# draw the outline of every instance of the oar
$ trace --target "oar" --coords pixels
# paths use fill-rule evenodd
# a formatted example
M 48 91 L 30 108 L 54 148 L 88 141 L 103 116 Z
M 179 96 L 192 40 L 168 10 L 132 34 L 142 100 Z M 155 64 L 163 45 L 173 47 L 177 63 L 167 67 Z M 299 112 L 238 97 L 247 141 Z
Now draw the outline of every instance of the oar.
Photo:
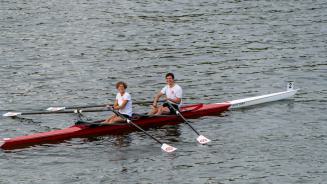
M 58 111 L 68 109 L 76 109 L 89 108 L 102 107 L 111 106 L 114 104 L 101 104 L 99 105 L 89 105 L 79 106 L 75 106 L 59 107 L 50 107 L 45 110 L 49 111 Z M 148 104 L 154 102 L 152 101 L 142 101 L 138 102 L 134 102 L 132 103 L 138 105 L 143 104 Z M 158 102 L 162 102 L 164 101 L 160 101 Z
M 97 109 L 83 110 L 77 109 L 79 110 L 60 111 L 43 111 L 27 112 L 8 112 L 2 115 L 2 116 L 7 117 L 13 117 L 21 115 L 29 115 L 46 114 L 59 114 L 74 113 L 91 112 L 96 112 L 111 111 L 107 109 Z
M 192 126 L 191 125 L 187 119 L 185 119 L 185 117 L 175 108 L 174 108 L 170 102 L 167 102 L 168 105 L 175 111 L 176 115 L 180 116 L 184 121 L 184 123 L 186 123 L 198 136 L 196 140 L 201 144 L 205 144 L 210 142 L 211 140 L 202 135 Z
M 163 151 L 171 153 L 170 152 L 176 151 L 174 150 L 178 149 L 165 143 L 162 143 L 161 141 L 154 137 L 143 129 L 128 118 L 125 117 L 120 113 L 112 108 L 107 108 L 109 109 L 113 112 L 118 116 L 127 121 L 127 123 L 132 125 L 150 137 L 157 142 L 162 145 L 161 148 Z

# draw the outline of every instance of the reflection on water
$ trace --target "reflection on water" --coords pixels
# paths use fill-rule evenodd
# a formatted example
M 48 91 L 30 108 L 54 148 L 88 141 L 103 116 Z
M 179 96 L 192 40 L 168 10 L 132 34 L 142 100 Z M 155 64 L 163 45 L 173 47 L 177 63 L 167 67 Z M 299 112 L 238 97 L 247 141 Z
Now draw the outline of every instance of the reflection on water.
M 112 142 L 114 142 L 114 146 L 118 147 L 116 148 L 128 147 L 131 143 L 132 142 L 132 138 L 127 134 L 125 135 L 118 135 L 113 137 L 114 141 Z
M 104 136 L 96 136 L 92 137 L 82 138 L 83 142 L 99 142 L 100 145 L 102 143 L 100 142 L 107 141 L 109 138 L 110 140 L 110 142 L 114 144 L 111 145 L 114 146 L 117 148 L 128 147 L 128 145 L 132 142 L 132 138 L 128 135 L 130 134 L 124 134 L 120 135 L 113 135 L 102 137 Z
M 180 142 L 181 131 L 180 130 L 180 124 L 176 124 L 174 125 L 166 125 L 158 129 L 159 132 L 160 130 L 160 134 L 156 133 L 160 139 L 160 140 L 164 140 L 166 142 Z

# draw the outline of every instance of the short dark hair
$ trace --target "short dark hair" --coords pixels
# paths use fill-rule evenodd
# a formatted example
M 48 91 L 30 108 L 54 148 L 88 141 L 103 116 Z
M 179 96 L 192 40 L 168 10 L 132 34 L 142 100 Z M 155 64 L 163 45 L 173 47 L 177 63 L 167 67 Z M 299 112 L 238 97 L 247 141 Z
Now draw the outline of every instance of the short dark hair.
M 166 79 L 169 75 L 170 76 L 174 79 L 175 78 L 173 73 L 167 73 L 165 77 Z
M 123 85 L 125 89 L 127 88 L 127 84 L 124 82 L 120 81 L 116 83 L 116 88 L 117 90 L 119 86 L 122 85 Z

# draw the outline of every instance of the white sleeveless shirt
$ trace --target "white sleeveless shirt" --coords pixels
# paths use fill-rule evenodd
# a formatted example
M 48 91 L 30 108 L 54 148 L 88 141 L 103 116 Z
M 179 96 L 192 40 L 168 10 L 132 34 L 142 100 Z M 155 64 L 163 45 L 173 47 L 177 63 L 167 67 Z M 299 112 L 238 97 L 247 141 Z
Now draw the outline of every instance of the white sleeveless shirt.
M 117 102 L 118 100 L 118 105 L 122 105 L 124 100 L 128 100 L 127 104 L 126 105 L 123 109 L 119 109 L 119 111 L 121 114 L 125 114 L 131 117 L 133 112 L 132 111 L 132 102 L 131 95 L 127 92 L 126 91 L 122 97 L 120 93 L 117 93 L 116 98 Z

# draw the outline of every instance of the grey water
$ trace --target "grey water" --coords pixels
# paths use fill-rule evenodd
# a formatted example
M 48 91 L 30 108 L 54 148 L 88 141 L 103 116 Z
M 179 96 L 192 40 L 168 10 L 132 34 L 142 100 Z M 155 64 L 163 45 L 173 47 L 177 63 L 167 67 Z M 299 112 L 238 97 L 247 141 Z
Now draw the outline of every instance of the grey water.
M 29 183 L 141 183 L 217 183 L 221 184 L 248 183 L 325 183 L 327 179 L 327 117 L 326 113 L 327 81 L 327 1 L 304 0 L 274 1 L 213 0 L 199 1 L 190 0 L 116 1 L 101 0 L 95 1 L 81 0 L 61 1 L 47 0 L 13 1 L 1 0 L 0 5 L 0 114 L 10 110 L 37 110 L 52 106 L 99 104 L 112 102 L 116 92 L 114 85 L 117 81 L 125 81 L 134 101 L 150 100 L 165 84 L 164 75 L 168 72 L 175 73 L 176 81 L 184 90 L 184 102 L 189 104 L 220 102 L 286 90 L 286 81 L 295 80 L 295 87 L 301 89 L 292 99 L 225 113 L 221 115 L 194 119 L 192 125 L 212 141 L 208 146 L 196 144 L 196 134 L 185 124 L 147 130 L 155 137 L 178 148 L 174 154 L 162 153 L 159 145 L 141 132 L 133 132 L 125 135 L 96 137 L 91 139 L 77 138 L 58 144 L 48 144 L 10 151 L 0 151 L 0 184 Z M 23 119 L 0 118 L 0 138 L 17 136 L 65 128 L 72 125 L 76 117 L 71 115 L 41 115 L 27 116 Z M 111 114 L 107 112 L 85 113 L 89 118 L 100 119 Z M 134 106 L 135 112 L 148 112 L 149 106 Z

